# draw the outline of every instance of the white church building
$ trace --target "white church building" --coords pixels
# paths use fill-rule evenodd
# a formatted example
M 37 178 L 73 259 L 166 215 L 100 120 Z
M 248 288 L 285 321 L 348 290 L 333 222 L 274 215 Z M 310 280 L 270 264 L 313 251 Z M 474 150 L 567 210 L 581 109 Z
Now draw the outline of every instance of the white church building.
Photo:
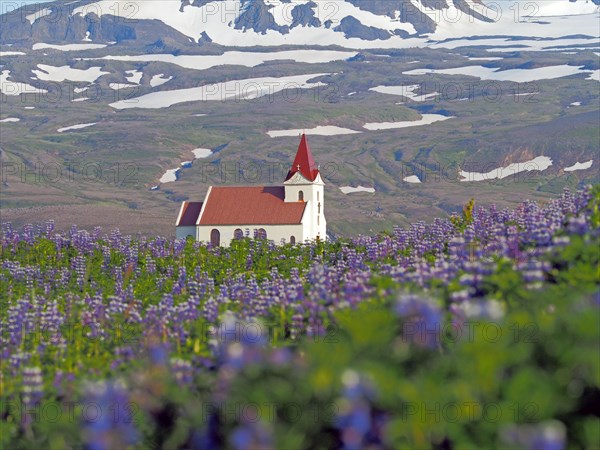
M 292 166 L 282 186 L 209 187 L 203 202 L 182 202 L 176 224 L 176 239 L 186 239 L 189 235 L 200 241 L 210 243 L 215 246 L 228 246 L 232 239 L 240 239 L 246 236 L 272 240 L 276 243 L 296 243 L 326 239 L 326 220 L 324 214 L 324 183 L 309 147 L 306 136 L 303 134 Z

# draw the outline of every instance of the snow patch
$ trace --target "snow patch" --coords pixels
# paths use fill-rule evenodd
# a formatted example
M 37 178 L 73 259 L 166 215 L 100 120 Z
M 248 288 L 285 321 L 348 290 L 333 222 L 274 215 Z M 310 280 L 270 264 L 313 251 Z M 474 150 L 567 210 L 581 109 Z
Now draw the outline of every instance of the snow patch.
M 416 102 L 424 102 L 434 98 L 439 94 L 435 92 L 428 94 L 417 94 L 414 92 L 420 89 L 420 85 L 394 86 L 384 86 L 380 85 L 369 89 L 371 91 L 387 94 L 401 96 L 405 97 Z
M 52 10 L 48 8 L 44 8 L 44 9 L 39 10 L 32 14 L 25 16 L 25 17 L 30 23 L 32 25 L 38 20 L 44 17 L 48 16 L 52 14 Z
M 523 82 L 529 82 L 547 79 L 554 79 L 569 76 L 580 73 L 590 73 L 590 71 L 583 70 L 584 66 L 557 65 L 530 69 L 517 69 L 501 70 L 498 68 L 490 68 L 482 66 L 468 66 L 446 69 L 417 69 L 403 72 L 403 75 L 422 75 L 431 74 L 462 75 L 476 77 L 485 80 Z
M 171 169 L 166 171 L 164 175 L 160 178 L 159 182 L 162 183 L 167 183 L 177 181 L 178 175 L 181 170 L 180 168 L 175 168 L 177 169 Z
M 9 56 L 17 56 L 26 55 L 26 53 L 17 51 L 0 51 L 0 57 Z
M 137 84 L 139 85 L 143 76 L 143 72 L 142 71 L 134 70 L 129 70 L 124 73 L 128 73 L 129 75 L 125 77 L 130 83 Z
M 527 92 L 523 93 L 514 93 L 513 96 L 516 97 L 532 95 L 537 95 L 540 93 L 538 92 Z
M 594 2 L 581 0 L 575 2 L 571 1 L 557 0 L 545 0 L 544 2 L 540 2 L 532 14 L 536 17 L 550 17 L 559 16 L 580 15 L 593 14 L 598 12 L 598 6 L 593 3 Z
M 600 69 L 598 69 L 596 70 L 591 72 L 589 76 L 585 79 L 588 80 L 592 80 L 599 81 L 600 83 Z
M 66 80 L 93 83 L 94 82 L 103 75 L 110 73 L 108 72 L 103 72 L 101 67 L 91 67 L 87 69 L 79 70 L 81 69 L 74 69 L 69 66 L 64 66 L 58 67 L 41 64 L 37 66 L 40 70 L 33 70 L 32 72 L 41 80 L 47 81 L 62 82 Z
M 565 172 L 571 172 L 579 170 L 586 170 L 592 167 L 593 161 L 594 160 L 589 160 L 589 161 L 582 163 L 578 162 L 571 166 L 564 169 Z
M 292 137 L 301 135 L 303 132 L 310 135 L 331 136 L 340 135 L 355 134 L 359 134 L 362 132 L 350 129 L 334 126 L 318 126 L 311 129 L 302 129 L 282 130 L 268 131 L 267 133 L 271 138 L 292 136 Z
M 194 155 L 196 160 L 197 159 L 202 159 L 210 157 L 213 153 L 214 152 L 210 149 L 204 148 L 198 148 L 191 151 Z
M 471 61 L 493 61 L 505 59 L 501 57 L 469 57 L 467 58 Z
M 504 168 L 501 167 L 490 171 L 486 173 L 470 172 L 460 171 L 460 176 L 464 178 L 459 181 L 467 182 L 482 181 L 497 179 L 503 179 L 521 172 L 528 171 L 543 171 L 552 165 L 552 160 L 546 156 L 540 156 L 529 161 L 521 163 L 513 163 Z
M 140 86 L 136 84 L 120 83 L 109 83 L 109 88 L 111 88 L 113 90 L 118 90 L 136 87 Z
M 437 122 L 444 121 L 455 117 L 451 116 L 446 116 L 438 114 L 423 114 L 421 119 L 414 121 L 387 122 L 377 123 L 366 123 L 364 126 L 365 129 L 373 131 L 380 130 L 396 129 L 420 126 L 427 125 Z
M 22 120 L 19 118 L 5 118 L 7 119 L 0 120 L 0 123 L 14 123 L 19 122 Z
M 163 62 L 173 64 L 184 68 L 198 70 L 206 70 L 214 67 L 226 65 L 237 65 L 247 67 L 255 67 L 267 62 L 289 60 L 302 63 L 325 63 L 345 60 L 356 55 L 356 52 L 320 50 L 289 50 L 291 51 L 268 52 L 256 52 L 228 51 L 220 55 L 183 55 L 161 54 L 139 55 L 132 56 L 128 55 L 122 55 L 114 56 L 110 55 L 99 58 L 83 58 L 83 60 L 109 60 L 135 62 Z
M 70 51 L 87 50 L 98 49 L 103 48 L 108 46 L 105 44 L 65 44 L 61 45 L 57 44 L 37 43 L 32 46 L 32 50 L 49 49 L 53 49 L 63 51 Z
M 340 187 L 341 192 L 345 194 L 356 193 L 360 192 L 375 193 L 375 189 L 373 188 L 366 187 L 359 185 L 358 187 L 354 187 L 348 186 Z
M 11 96 L 17 96 L 23 94 L 44 94 L 48 92 L 47 90 L 43 89 L 39 89 L 25 83 L 9 81 L 10 74 L 10 70 L 3 70 L 0 75 L 0 90 L 4 95 Z
M 508 37 L 490 38 L 476 38 L 465 38 L 455 39 L 444 42 L 435 43 L 430 46 L 433 48 L 439 48 L 454 49 L 460 47 L 472 47 L 477 46 L 496 47 L 494 48 L 485 48 L 486 51 L 508 52 L 517 51 L 555 51 L 564 50 L 564 48 L 555 48 L 586 44 L 593 44 L 597 42 L 597 39 L 589 38 L 562 38 L 544 40 L 534 39 L 523 39 L 515 40 Z M 512 32 L 506 34 L 515 35 Z M 465 32 L 465 36 L 469 34 Z
M 415 184 L 420 184 L 422 183 L 418 176 L 416 175 L 411 175 L 413 176 L 408 176 L 404 178 L 403 179 L 404 182 Z
M 326 85 L 319 82 L 309 83 L 308 80 L 322 76 L 331 75 L 330 73 L 319 73 L 277 78 L 270 77 L 236 80 L 206 85 L 194 88 L 155 92 L 138 97 L 109 104 L 113 108 L 120 110 L 134 108 L 141 108 L 152 109 L 167 108 L 176 104 L 197 101 L 223 101 L 234 98 L 236 101 L 257 99 L 266 95 L 273 95 L 286 89 L 292 89 L 296 92 L 300 89 L 309 89 Z
M 165 77 L 165 75 L 163 74 L 156 74 L 158 75 L 154 75 L 150 81 L 150 82 L 151 87 L 157 87 L 162 85 L 173 79 L 173 76 Z
M 97 124 L 97 122 L 95 123 L 78 124 L 76 125 L 70 126 L 58 129 L 57 132 L 60 133 L 67 132 L 65 131 L 77 130 L 93 126 Z

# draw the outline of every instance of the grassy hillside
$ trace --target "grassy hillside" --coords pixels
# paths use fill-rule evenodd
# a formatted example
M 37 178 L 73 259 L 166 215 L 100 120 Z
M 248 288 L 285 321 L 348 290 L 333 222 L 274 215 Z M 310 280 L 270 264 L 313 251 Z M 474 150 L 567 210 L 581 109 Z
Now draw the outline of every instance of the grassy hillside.
M 77 57 L 103 55 L 101 51 L 76 52 L 46 51 L 4 60 L 14 80 L 30 80 L 36 64 L 69 65 L 81 69 L 96 66 L 109 73 L 83 93 L 73 92 L 88 83 L 29 81 L 50 91 L 46 96 L 3 96 L 1 118 L 16 117 L 22 121 L 2 124 L 2 217 L 19 225 L 44 218 L 54 219 L 58 228 L 67 230 L 70 224 L 117 226 L 129 232 L 170 234 L 181 199 L 202 199 L 209 184 L 280 184 L 297 147 L 297 138 L 270 138 L 265 132 L 278 129 L 307 129 L 326 124 L 362 131 L 361 135 L 310 136 L 313 153 L 323 168 L 327 189 L 327 217 L 332 232 L 340 236 L 387 229 L 393 224 L 433 218 L 456 211 L 476 192 L 481 203 L 509 206 L 526 197 L 545 201 L 567 186 L 575 187 L 598 180 L 597 160 L 589 170 L 565 173 L 564 168 L 596 158 L 598 139 L 598 84 L 584 75 L 525 83 L 480 80 L 462 75 L 403 75 L 414 68 L 438 69 L 481 64 L 501 70 L 567 64 L 594 69 L 598 61 L 593 52 L 581 50 L 575 55 L 552 52 L 496 53 L 470 48 L 449 53 L 443 50 L 422 49 L 364 52 L 356 60 L 317 64 L 286 62 L 266 63 L 254 68 L 220 66 L 198 71 L 160 62 L 127 62 L 107 60 L 77 61 Z M 164 109 L 115 109 L 107 105 L 121 99 L 137 97 L 151 92 L 190 88 L 225 80 L 294 75 L 305 73 L 333 73 L 318 80 L 327 86 L 304 91 L 298 100 L 291 101 L 282 94 L 250 101 L 237 99 L 183 103 Z M 472 183 L 459 182 L 458 172 L 467 166 L 473 171 L 487 171 L 542 155 L 552 158 L 553 165 L 542 172 L 532 171 L 500 180 Z M 455 118 L 425 126 L 379 131 L 363 130 L 364 123 L 415 120 L 432 112 Z M 179 181 L 162 185 L 158 191 L 150 191 L 165 171 L 193 158 L 190 151 L 199 147 L 217 150 L 211 158 L 196 161 L 191 168 L 183 170 Z M 420 84 L 416 95 L 440 93 L 424 102 L 368 90 L 376 86 Z M 108 83 L 126 83 L 125 71 L 135 69 L 145 72 L 139 87 L 114 91 Z M 376 194 L 341 194 L 339 186 L 375 186 Z M 158 88 L 149 87 L 151 77 L 162 72 L 174 78 Z M 96 121 L 96 126 L 57 134 L 59 128 Z M 488 57 L 491 53 L 504 58 L 497 61 L 469 61 L 464 55 Z M 253 176 L 253 164 L 281 169 Z M 409 185 L 402 178 L 416 174 L 424 183 Z M 141 220 L 153 225 L 142 229 L 135 225 Z M 83 205 L 89 205 L 89 215 L 81 216 Z M 86 101 L 71 101 L 84 96 L 91 98 Z M 120 53 L 135 52 L 125 47 Z

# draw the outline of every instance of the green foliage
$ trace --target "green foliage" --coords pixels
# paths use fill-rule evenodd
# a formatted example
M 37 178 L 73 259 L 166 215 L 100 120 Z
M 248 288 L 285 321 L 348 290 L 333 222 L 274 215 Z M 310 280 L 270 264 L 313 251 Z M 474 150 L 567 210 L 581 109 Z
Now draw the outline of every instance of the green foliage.
M 473 212 L 475 204 L 475 200 L 471 199 L 463 208 L 463 220 L 466 225 L 471 224 L 473 220 Z
M 454 215 L 450 216 L 450 220 L 459 231 L 464 231 L 468 225 L 470 225 L 473 221 L 473 213 L 475 205 L 475 199 L 471 199 L 463 208 L 462 212 L 462 216 Z
M 592 226 L 596 228 L 600 228 L 600 184 L 595 184 L 592 190 L 592 197 L 590 201 L 589 207 L 592 212 L 591 223 L 592 221 Z
M 61 330 L 69 344 L 35 352 L 43 342 L 39 335 L 30 336 L 19 350 L 31 353 L 29 364 L 44 367 L 44 397 L 42 405 L 76 403 L 75 416 L 80 417 L 88 381 L 119 380 L 125 384 L 134 407 L 134 422 L 141 439 L 129 448 L 190 448 L 193 436 L 206 434 L 218 422 L 217 448 L 235 448 L 229 437 L 245 424 L 239 408 L 257 408 L 261 423 L 273 437 L 273 448 L 298 448 L 325 449 L 342 447 L 339 417 L 351 409 L 353 398 L 347 390 L 358 383 L 364 391 L 359 399 L 368 405 L 369 418 L 382 429 L 379 448 L 434 449 L 514 448 L 501 437 L 512 426 L 533 426 L 558 421 L 566 426 L 569 449 L 593 449 L 600 439 L 596 402 L 600 399 L 599 310 L 597 299 L 600 277 L 599 235 L 594 230 L 587 235 L 570 235 L 566 245 L 539 258 L 549 265 L 540 283 L 528 283 L 514 260 L 499 257 L 489 262 L 492 268 L 479 287 L 481 302 L 499 302 L 503 313 L 492 318 L 484 313 L 462 318 L 449 307 L 458 305 L 450 297 L 464 288 L 459 276 L 448 284 L 433 282 L 423 288 L 417 281 L 402 285 L 373 266 L 366 284 L 369 298 L 350 307 L 335 308 L 318 304 L 324 332 L 292 339 L 288 331 L 295 311 L 289 305 L 279 304 L 266 310 L 260 320 L 270 326 L 269 343 L 264 346 L 221 345 L 219 349 L 207 337 L 208 321 L 200 315 L 188 329 L 183 339 L 170 347 L 168 356 L 191 363 L 195 369 L 191 383 L 178 381 L 171 362 L 156 362 L 148 350 L 170 340 L 162 333 L 150 341 L 142 324 L 129 324 L 127 310 L 112 318 L 115 335 L 103 340 L 86 338 L 80 331 Z M 66 301 L 73 294 L 92 297 L 101 289 L 104 302 L 118 287 L 110 267 L 119 267 L 125 283 L 146 309 L 157 305 L 184 269 L 188 276 L 206 273 L 215 280 L 215 296 L 224 280 L 242 276 L 267 281 L 274 272 L 288 280 L 296 268 L 303 275 L 318 263 L 334 264 L 345 250 L 369 251 L 348 241 L 322 242 L 315 246 L 275 246 L 244 238 L 225 249 L 208 249 L 189 239 L 179 254 L 165 244 L 165 257 L 142 251 L 136 276 L 127 266 L 126 254 L 101 246 L 87 255 L 83 283 L 52 284 L 50 294 L 76 323 L 80 318 L 81 305 Z M 0 382 L 0 448 L 83 448 L 82 424 L 65 415 L 55 423 L 40 421 L 24 428 L 14 406 L 22 397 L 22 377 L 1 377 Z M 400 291 L 428 298 L 441 307 L 435 345 L 426 346 L 410 337 L 410 316 L 397 313 L 397 296 Z M 57 249 L 55 244 L 43 238 L 30 245 L 19 245 L 3 258 L 56 270 L 69 269 L 79 254 L 72 248 Z M 5 326 L 8 306 L 23 295 L 42 296 L 3 266 L 0 270 L 1 312 Z M 112 366 L 118 347 L 135 341 L 141 351 L 126 364 Z M 221 360 L 241 349 L 251 356 L 242 364 L 223 364 Z M 473 201 L 465 206 L 459 227 L 467 226 L 473 219 Z M 219 313 L 241 311 L 244 305 L 232 301 L 218 305 Z M 190 296 L 185 288 L 172 299 L 177 306 Z M 436 251 L 423 254 L 423 264 L 436 263 Z M 73 374 L 74 382 L 55 382 L 59 374 Z M 596 191 L 590 207 L 596 214 L 600 192 Z M 8 372 L 10 361 L 2 360 L 2 373 Z M 398 251 L 403 257 L 411 257 L 411 248 Z M 310 282 L 304 279 L 304 292 L 310 292 Z M 382 259 L 390 265 L 398 260 Z

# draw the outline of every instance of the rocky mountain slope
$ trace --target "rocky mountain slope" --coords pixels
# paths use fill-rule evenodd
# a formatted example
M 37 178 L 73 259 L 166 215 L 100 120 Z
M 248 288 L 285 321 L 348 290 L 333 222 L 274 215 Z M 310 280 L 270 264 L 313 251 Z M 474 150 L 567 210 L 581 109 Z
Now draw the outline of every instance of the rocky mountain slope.
M 524 19 L 557 15 L 594 13 L 600 0 L 548 0 L 538 4 L 501 1 L 486 4 L 481 0 L 200 0 L 163 0 L 135 2 L 124 0 L 81 0 L 68 2 L 52 2 L 15 9 L 7 4 L 0 31 L 0 43 L 51 42 L 112 41 L 116 42 L 133 41 L 154 42 L 157 36 L 169 37 L 180 45 L 213 42 L 231 46 L 308 44 L 317 45 L 338 45 L 355 47 L 380 45 L 388 47 L 398 46 L 401 40 L 413 41 L 418 38 L 434 35 L 447 36 L 485 30 L 491 35 L 496 34 L 527 32 L 527 27 L 515 27 L 515 23 L 528 22 Z M 503 26 L 485 28 L 486 24 L 494 24 Z

